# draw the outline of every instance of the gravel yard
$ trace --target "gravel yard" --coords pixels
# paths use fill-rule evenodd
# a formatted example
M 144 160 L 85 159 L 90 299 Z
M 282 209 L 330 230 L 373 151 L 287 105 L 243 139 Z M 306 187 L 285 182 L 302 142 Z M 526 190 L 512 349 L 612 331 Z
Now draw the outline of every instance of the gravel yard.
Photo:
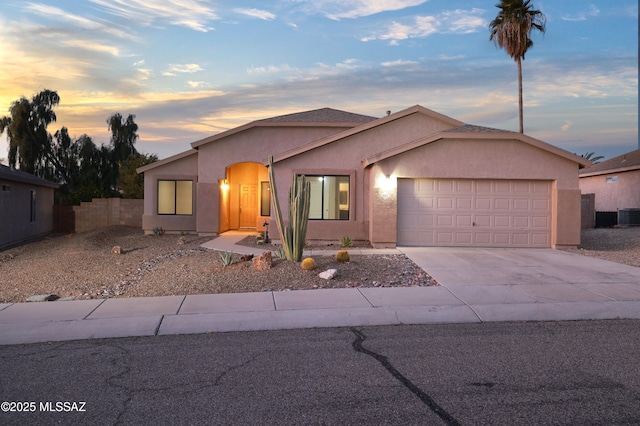
M 600 228 L 583 230 L 581 237 L 581 245 L 577 248 L 563 250 L 569 252 L 611 261 L 636 267 L 640 267 L 640 227 L 621 227 L 617 228 Z
M 78 299 L 266 291 L 301 289 L 386 286 L 421 286 L 438 285 L 433 279 L 404 255 L 376 255 L 370 256 L 352 255 L 349 263 L 340 264 L 331 256 L 314 256 L 319 268 L 312 272 L 303 271 L 298 263 L 290 262 L 274 257 L 272 269 L 264 271 L 255 270 L 251 261 L 242 261 L 236 253 L 230 266 L 222 266 L 219 252 L 205 249 L 199 246 L 210 238 L 191 235 L 181 237 L 177 235 L 147 236 L 138 228 L 115 226 L 88 233 L 55 236 L 0 252 L 0 303 L 26 301 L 29 296 L 48 294 Z M 581 247 L 564 251 L 640 267 L 640 227 L 593 229 L 583 231 Z M 338 269 L 338 274 L 332 281 L 318 278 L 318 273 L 330 268 Z M 255 245 L 254 238 L 247 238 L 242 244 L 250 246 Z M 121 246 L 122 254 L 111 253 L 113 246 Z M 341 248 L 336 245 L 328 248 L 337 250 Z M 261 247 L 275 249 L 273 246 Z
M 242 261 L 236 253 L 230 266 L 222 266 L 219 252 L 205 249 L 199 246 L 212 238 L 189 235 L 182 237 L 178 235 L 145 236 L 139 228 L 117 226 L 86 233 L 55 236 L 0 252 L 0 302 L 25 302 L 29 296 L 49 294 L 77 299 L 154 296 L 193 294 L 273 291 L 301 289 L 387 286 L 427 286 L 436 284 L 431 277 L 404 255 L 376 255 L 370 256 L 352 255 L 349 263 L 337 263 L 333 256 L 314 256 L 318 266 L 316 271 L 303 271 L 298 263 L 281 260 L 274 256 L 272 269 L 264 271 L 254 270 L 252 261 Z M 337 276 L 332 281 L 319 278 L 318 273 L 331 268 L 339 270 Z M 113 246 L 121 246 L 121 254 L 112 253 Z M 244 244 L 251 245 L 250 237 Z M 336 251 L 341 247 L 333 246 Z

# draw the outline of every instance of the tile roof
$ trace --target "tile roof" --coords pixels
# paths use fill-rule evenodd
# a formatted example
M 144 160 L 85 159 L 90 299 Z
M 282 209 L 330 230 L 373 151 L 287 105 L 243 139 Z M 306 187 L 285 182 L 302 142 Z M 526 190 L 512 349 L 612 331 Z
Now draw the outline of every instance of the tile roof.
M 257 121 L 259 122 L 328 122 L 351 123 L 364 123 L 376 120 L 378 118 L 329 108 L 322 108 L 319 109 L 295 113 L 278 116 Z
M 593 165 L 580 171 L 580 175 L 587 174 L 595 174 L 599 173 L 602 174 L 622 169 L 640 169 L 640 149 L 638 149 L 627 153 Z
M 58 184 L 38 177 L 31 174 L 14 169 L 4 165 L 0 164 L 0 179 L 42 186 L 54 188 L 58 188 L 60 186 Z

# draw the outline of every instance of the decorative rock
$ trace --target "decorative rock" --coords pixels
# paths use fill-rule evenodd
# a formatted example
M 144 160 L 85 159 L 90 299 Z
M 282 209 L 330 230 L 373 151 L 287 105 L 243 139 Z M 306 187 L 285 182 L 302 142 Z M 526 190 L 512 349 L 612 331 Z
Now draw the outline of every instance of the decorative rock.
M 185 236 L 181 236 L 180 238 L 179 236 L 177 243 L 178 245 L 182 245 L 186 244 L 187 241 Z
M 333 278 L 334 278 L 337 273 L 337 269 L 329 269 L 317 275 L 320 277 L 320 278 L 329 280 Z
M 41 302 L 46 301 L 46 299 L 50 296 L 52 296 L 50 294 L 47 294 L 43 295 L 34 295 L 27 298 L 27 302 Z
M 27 298 L 27 302 L 35 302 L 54 301 L 60 299 L 60 296 L 59 296 L 55 294 L 46 294 L 42 295 L 34 295 Z
M 261 255 L 253 258 L 253 265 L 255 270 L 267 270 L 271 268 L 272 264 L 272 259 L 271 252 L 267 251 Z
M 111 249 L 111 253 L 116 254 L 122 254 L 122 251 L 120 246 L 115 246 Z

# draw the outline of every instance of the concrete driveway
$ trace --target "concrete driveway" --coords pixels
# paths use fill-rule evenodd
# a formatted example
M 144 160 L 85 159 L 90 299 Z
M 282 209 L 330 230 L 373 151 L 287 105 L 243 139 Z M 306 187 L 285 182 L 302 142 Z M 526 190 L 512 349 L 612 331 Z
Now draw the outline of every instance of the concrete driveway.
M 480 248 L 427 248 L 403 247 L 399 249 L 425 270 L 461 301 L 472 308 L 484 321 L 501 320 L 517 311 L 521 314 L 523 309 L 534 309 L 530 315 L 515 315 L 525 319 L 544 319 L 549 310 L 566 310 L 587 309 L 593 312 L 594 308 L 605 311 L 614 304 L 619 308 L 628 305 L 628 309 L 637 310 L 640 299 L 640 268 L 634 267 L 551 249 L 502 249 Z M 573 319 L 580 312 L 567 312 Z

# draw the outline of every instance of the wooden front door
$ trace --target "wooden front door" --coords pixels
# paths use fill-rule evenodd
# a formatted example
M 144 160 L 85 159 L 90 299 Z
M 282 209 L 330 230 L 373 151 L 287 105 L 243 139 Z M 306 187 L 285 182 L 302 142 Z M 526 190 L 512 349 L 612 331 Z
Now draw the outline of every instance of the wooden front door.
M 240 184 L 240 228 L 255 228 L 256 224 L 258 201 L 258 196 L 257 185 L 253 184 Z

